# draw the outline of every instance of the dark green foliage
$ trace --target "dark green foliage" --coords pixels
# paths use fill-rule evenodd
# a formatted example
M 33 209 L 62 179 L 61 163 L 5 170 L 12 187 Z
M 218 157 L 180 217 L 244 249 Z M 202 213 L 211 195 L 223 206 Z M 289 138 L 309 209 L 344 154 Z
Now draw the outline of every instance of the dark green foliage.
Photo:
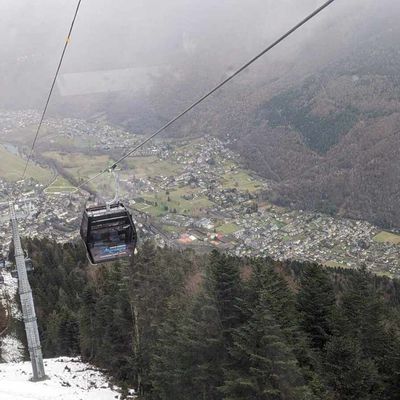
M 364 268 L 356 275 L 351 276 L 349 288 L 343 297 L 341 310 L 342 309 L 344 320 L 337 329 L 339 334 L 348 332 L 358 339 L 366 356 L 373 358 L 382 356 L 385 351 L 385 345 L 386 333 L 384 325 L 385 317 L 385 309 L 382 297 L 377 293 L 376 289 L 371 281 L 369 273 Z
M 362 351 L 356 339 L 346 336 L 339 336 L 334 338 L 327 344 L 326 355 L 326 361 L 324 365 L 324 373 L 335 394 L 335 399 L 346 400 L 356 400 L 361 399 L 365 400 L 374 399 L 380 399 L 380 378 L 376 366 L 372 360 L 364 358 Z
M 237 368 L 228 369 L 222 391 L 228 399 L 303 399 L 309 393 L 303 383 L 299 367 L 295 357 L 275 319 L 264 306 L 261 301 L 254 311 L 249 321 L 234 334 L 234 346 L 231 351 L 232 356 L 237 362 Z
M 34 289 L 35 301 L 38 317 L 40 334 L 43 338 L 43 349 L 45 356 L 55 356 L 59 354 L 70 355 L 79 354 L 79 309 L 82 304 L 81 294 L 86 284 L 86 276 L 81 266 L 86 263 L 85 254 L 79 246 L 71 245 L 59 245 L 54 242 L 44 240 L 40 241 L 35 239 L 25 244 L 34 262 L 35 272 L 30 277 L 31 284 Z
M 353 382 L 361 381 L 358 386 L 346 388 L 340 390 L 348 390 L 343 398 L 359 398 L 360 388 L 364 388 L 363 396 L 367 399 L 395 399 L 397 395 L 393 390 L 393 382 L 398 382 L 399 370 L 399 319 L 393 321 L 391 310 L 385 303 L 384 299 L 377 289 L 373 278 L 364 267 L 359 272 L 350 274 L 349 285 L 343 296 L 340 309 L 334 321 L 334 335 L 329 346 L 329 351 L 327 355 L 328 365 L 334 366 L 333 370 L 341 370 L 337 380 L 341 381 L 352 380 L 351 374 L 355 374 L 353 368 L 361 368 L 362 374 L 354 375 Z
M 227 399 L 238 400 L 252 399 L 256 400 L 301 399 L 311 398 L 311 393 L 304 381 L 298 361 L 290 343 L 290 338 L 293 334 L 293 324 L 288 321 L 286 311 L 290 311 L 290 296 L 287 289 L 279 277 L 268 264 L 256 263 L 253 277 L 250 287 L 252 292 L 247 301 L 242 302 L 243 311 L 248 317 L 246 322 L 235 330 L 233 337 L 233 345 L 230 351 L 234 362 L 226 371 L 226 379 L 221 389 Z
M 215 251 L 210 254 L 203 290 L 197 297 L 191 300 L 183 318 L 176 323 L 177 314 L 172 314 L 162 326 L 160 332 L 162 345 L 158 345 L 152 365 L 153 375 L 153 385 L 160 389 L 160 399 L 207 399 L 214 400 L 222 399 L 222 394 L 218 389 L 224 382 L 223 370 L 230 362 L 228 350 L 232 343 L 232 331 L 240 324 L 240 311 L 238 307 L 241 285 L 239 262 L 238 258 L 228 257 Z M 184 356 L 176 358 L 176 354 L 181 354 Z
M 308 335 L 313 348 L 319 350 L 323 349 L 332 332 L 331 321 L 335 305 L 335 295 L 327 271 L 314 264 L 309 264 L 304 267 L 301 278 L 301 287 L 297 296 L 297 307 L 300 313 L 301 321 L 301 325 L 303 329 Z
M 112 270 L 105 267 L 101 269 L 101 281 L 99 286 L 100 292 L 94 309 L 95 317 L 93 331 L 96 339 L 94 350 L 94 361 L 104 367 L 115 371 L 118 379 L 132 379 L 131 361 L 130 356 L 132 349 L 132 318 L 130 305 L 126 285 L 123 279 L 122 268 L 119 264 L 115 264 Z
M 291 126 L 301 133 L 307 146 L 314 150 L 325 154 L 331 147 L 338 143 L 342 135 L 348 132 L 356 123 L 359 119 L 359 111 L 351 107 L 347 106 L 329 114 L 323 117 L 316 116 L 312 111 L 312 99 L 315 88 L 312 83 L 306 82 L 303 87 L 285 92 L 274 97 L 259 110 L 259 118 L 268 120 L 271 127 L 286 126 Z
M 226 351 L 224 347 L 222 331 L 217 308 L 214 300 L 206 296 L 201 296 L 189 305 L 184 315 L 173 315 L 161 326 L 160 338 L 152 358 L 153 397 L 157 399 L 175 399 L 179 400 L 192 399 L 204 399 L 217 400 L 222 398 L 218 388 L 223 384 L 223 373 L 222 368 Z
M 242 294 L 240 274 L 240 260 L 236 258 L 227 256 L 216 251 L 212 251 L 209 258 L 208 284 L 207 289 L 210 296 L 214 296 L 220 322 L 226 346 L 231 343 L 231 334 L 233 329 L 240 323 L 241 315 L 238 305 L 238 301 Z
M 86 360 L 91 361 L 94 357 L 94 352 L 97 345 L 97 339 L 95 329 L 95 324 L 97 316 L 96 313 L 96 305 L 98 298 L 95 287 L 89 284 L 82 293 L 82 299 L 83 303 L 81 308 L 79 317 L 80 333 L 80 349 L 82 357 Z
M 317 399 L 324 400 L 341 399 L 398 400 L 400 369 L 400 324 L 399 283 L 385 278 L 377 278 L 365 271 L 323 270 L 320 266 L 301 263 L 282 264 L 268 259 L 241 259 L 213 252 L 205 259 L 193 253 L 157 248 L 150 242 L 143 243 L 133 262 L 88 266 L 83 248 L 76 245 L 61 245 L 46 240 L 25 242 L 36 267 L 31 279 L 45 356 L 80 355 L 84 359 L 106 369 L 125 386 L 134 387 L 142 399 L 161 400 L 214 400 L 255 399 L 278 400 Z
M 151 365 L 151 377 L 153 392 L 156 393 L 155 398 L 164 399 L 177 399 L 186 394 L 186 390 L 191 386 L 191 380 L 186 373 L 188 367 L 192 365 L 190 362 L 191 355 L 185 356 L 185 346 L 186 340 L 183 334 L 183 329 L 189 316 L 189 310 L 182 310 L 182 306 L 178 304 L 172 304 L 169 309 L 165 321 L 160 324 L 159 331 L 159 337 L 154 349 Z M 176 356 L 181 353 L 181 357 Z
M 147 393 L 150 389 L 150 369 L 151 355 L 158 339 L 158 331 L 167 311 L 168 303 L 176 294 L 182 293 L 186 274 L 192 269 L 191 252 L 185 255 L 166 249 L 157 249 L 151 241 L 144 243 L 137 256 L 126 269 L 126 277 L 129 290 L 129 299 L 132 316 L 132 335 L 133 341 L 132 345 L 135 382 L 141 393 Z

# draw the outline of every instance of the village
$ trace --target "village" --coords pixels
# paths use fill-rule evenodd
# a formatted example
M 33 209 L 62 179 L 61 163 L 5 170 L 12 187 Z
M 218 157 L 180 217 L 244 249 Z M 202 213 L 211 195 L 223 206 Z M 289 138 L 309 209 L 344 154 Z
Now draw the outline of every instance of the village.
M 307 211 L 286 209 L 270 203 L 265 195 L 273 183 L 257 176 L 242 165 L 239 156 L 230 150 L 230 139 L 221 140 L 208 136 L 199 138 L 178 140 L 166 139 L 151 144 L 128 159 L 120 173 L 120 198 L 131 210 L 137 226 L 141 240 L 152 237 L 161 245 L 196 248 L 200 251 L 217 248 L 237 256 L 267 256 L 281 260 L 299 260 L 317 262 L 330 267 L 352 268 L 362 265 L 375 272 L 400 277 L 399 236 L 381 229 L 367 222 L 354 220 Z M 102 198 L 113 198 L 112 187 L 101 185 L 89 187 L 87 192 L 73 192 L 57 187 L 50 187 L 33 179 L 17 182 L 0 179 L 0 193 L 4 202 L 15 190 L 24 194 L 16 205 L 23 209 L 28 201 L 34 210 L 28 219 L 20 219 L 21 236 L 45 237 L 61 242 L 76 240 L 79 235 L 79 226 L 83 208 L 90 193 L 102 192 Z M 60 152 L 67 142 L 77 153 L 90 143 L 91 149 L 96 155 L 109 151 L 115 155 L 138 142 L 138 136 L 102 123 L 69 119 L 55 120 L 48 121 L 48 128 L 55 147 L 59 142 Z M 0 140 L 12 144 L 13 132 L 34 123 L 36 116 L 33 112 L 0 114 Z M 8 249 L 11 239 L 10 227 L 5 206 L 0 223 L 0 242 L 5 253 Z M 96 171 L 87 170 L 87 177 L 92 176 Z

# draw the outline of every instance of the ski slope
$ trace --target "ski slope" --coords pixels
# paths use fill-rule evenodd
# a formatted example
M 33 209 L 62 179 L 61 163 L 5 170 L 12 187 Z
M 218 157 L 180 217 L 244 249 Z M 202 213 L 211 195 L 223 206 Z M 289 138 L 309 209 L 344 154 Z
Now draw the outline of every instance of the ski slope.
M 32 382 L 28 379 L 33 375 L 30 362 L 16 363 L 8 363 L 0 364 L 0 400 L 113 400 L 120 399 L 120 395 L 119 388 L 111 384 L 106 376 L 99 370 L 87 364 L 81 362 L 79 358 L 59 357 L 61 358 L 45 359 L 45 370 L 49 379 L 41 382 Z

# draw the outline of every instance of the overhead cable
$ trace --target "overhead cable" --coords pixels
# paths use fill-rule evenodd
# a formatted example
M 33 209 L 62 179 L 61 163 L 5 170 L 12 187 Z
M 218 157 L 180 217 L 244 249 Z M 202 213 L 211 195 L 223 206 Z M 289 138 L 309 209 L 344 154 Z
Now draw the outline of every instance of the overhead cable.
M 231 80 L 268 52 L 278 45 L 301 27 L 320 13 L 336 0 L 329 0 L 297 24 L 278 39 L 238 69 L 228 77 L 192 104 L 183 111 L 160 128 L 136 146 L 131 149 L 115 162 L 89 179 L 77 186 L 77 190 L 81 188 L 99 177 L 113 169 L 124 160 L 146 144 L 156 136 L 162 132 L 198 105 Z
M 74 14 L 64 46 L 62 52 L 49 92 L 41 117 L 40 121 L 37 128 L 36 132 L 25 166 L 21 179 L 24 179 L 25 177 L 28 166 L 33 154 L 33 151 L 35 146 L 42 126 L 48 107 L 55 85 L 66 51 L 68 45 L 70 41 L 73 28 L 79 11 L 82 0 L 79 0 L 76 7 Z

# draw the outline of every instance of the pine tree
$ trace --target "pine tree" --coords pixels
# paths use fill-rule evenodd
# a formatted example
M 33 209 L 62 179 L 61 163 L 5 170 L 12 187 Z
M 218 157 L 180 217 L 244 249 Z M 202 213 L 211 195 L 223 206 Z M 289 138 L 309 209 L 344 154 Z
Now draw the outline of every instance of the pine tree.
M 324 373 L 335 394 L 335 399 L 340 400 L 357 400 L 361 399 L 366 400 L 381 399 L 380 388 L 380 378 L 376 366 L 373 361 L 364 358 L 362 352 L 361 347 L 356 339 L 348 336 L 335 336 L 326 344 L 326 360 L 324 366 Z
M 59 339 L 59 317 L 56 311 L 53 311 L 49 316 L 45 331 L 44 340 L 42 340 L 43 353 L 45 357 L 54 357 L 61 354 L 60 352 Z
M 197 399 L 218 400 L 223 397 L 217 387 L 222 386 L 223 374 L 222 368 L 224 349 L 222 330 L 215 301 L 204 292 L 191 302 L 192 303 L 185 312 L 175 311 L 161 326 L 159 339 L 156 346 L 152 362 L 153 395 L 155 399 L 172 399 L 176 400 Z
M 271 294 L 266 286 L 259 290 L 255 304 L 247 304 L 246 312 L 249 316 L 248 321 L 234 331 L 233 338 L 233 345 L 230 352 L 235 364 L 225 371 L 226 378 L 221 390 L 228 400 L 278 400 L 283 399 L 288 400 L 311 399 L 312 395 L 304 383 L 296 358 L 290 345 L 276 318 L 271 310 L 278 305 L 272 303 Z
M 396 400 L 399 396 L 400 378 L 400 338 L 398 332 L 390 328 L 388 335 L 389 338 L 385 356 L 380 361 L 385 388 L 383 392 L 382 399 L 392 400 Z M 399 317 L 397 317 L 397 325 L 399 322 Z
M 84 360 L 91 361 L 95 355 L 95 351 L 97 348 L 97 341 L 98 339 L 95 333 L 96 309 L 95 305 L 98 299 L 94 287 L 88 285 L 82 294 L 82 306 L 80 309 L 79 317 L 80 335 L 80 343 L 81 355 Z
M 327 341 L 332 333 L 331 320 L 335 305 L 335 295 L 327 273 L 322 267 L 315 264 L 307 264 L 304 268 L 301 279 L 301 287 L 297 296 L 297 307 L 301 314 L 300 322 L 302 329 L 306 332 L 309 337 L 312 347 L 317 350 L 323 350 Z
M 332 386 L 338 399 L 382 399 L 384 386 L 385 356 L 388 350 L 388 335 L 385 328 L 383 308 L 383 303 L 373 285 L 373 278 L 363 267 L 360 271 L 352 271 L 349 276 L 348 285 L 342 297 L 340 308 L 335 312 L 332 320 L 333 336 L 327 345 L 326 364 L 324 371 L 328 381 Z
M 152 393 L 148 398 L 161 400 L 174 399 L 179 400 L 190 386 L 191 382 L 184 382 L 183 377 L 187 369 L 191 364 L 187 361 L 188 355 L 184 353 L 184 344 L 182 341 L 182 329 L 188 319 L 187 312 L 191 312 L 186 308 L 182 307 L 188 303 L 178 299 L 171 303 L 165 320 L 160 324 L 159 331 L 159 336 L 151 358 L 150 369 L 150 373 L 152 385 Z
M 226 363 L 224 330 L 220 322 L 220 317 L 217 305 L 215 299 L 204 293 L 196 301 L 189 320 L 182 332 L 182 337 L 186 345 L 184 350 L 188 352 L 191 356 L 193 365 L 188 371 L 187 378 L 192 380 L 194 392 L 190 398 L 195 398 L 196 392 L 200 394 L 198 399 L 218 400 L 222 398 L 220 391 L 217 389 L 223 384 L 223 367 Z
M 215 298 L 216 305 L 225 340 L 226 348 L 231 344 L 231 335 L 232 331 L 240 322 L 241 317 L 238 305 L 239 304 L 242 290 L 240 274 L 239 259 L 224 255 L 214 250 L 210 253 L 206 287 L 209 295 Z
M 371 275 L 364 267 L 359 270 L 352 273 L 350 277 L 350 284 L 343 297 L 341 308 L 344 319 L 341 321 L 341 325 L 338 330 L 343 334 L 348 334 L 357 338 L 360 343 L 362 351 L 365 356 L 379 362 L 380 358 L 384 357 L 387 346 L 387 336 L 385 328 L 385 317 L 383 300 L 378 294 L 376 289 L 373 284 L 373 280 Z
M 306 382 L 313 390 L 313 392 L 317 397 L 326 399 L 326 392 L 324 386 L 318 377 L 317 372 L 319 367 L 318 362 L 309 347 L 307 339 L 299 326 L 299 317 L 293 293 L 290 291 L 286 282 L 281 275 L 274 271 L 275 263 L 269 259 L 259 260 L 252 260 L 253 272 L 253 277 L 249 284 L 250 300 L 254 296 L 253 302 L 257 302 L 257 296 L 260 292 L 264 292 L 265 300 L 268 300 L 271 313 L 278 323 L 287 343 L 292 349 L 301 369 L 301 372 Z
M 58 351 L 63 355 L 74 356 L 78 355 L 80 350 L 79 347 L 79 325 L 77 317 L 69 308 L 63 307 L 60 312 L 58 319 L 58 339 L 59 347 Z
M 157 259 L 157 252 L 154 243 L 146 240 L 143 244 L 138 254 L 127 268 L 128 282 L 128 291 L 132 321 L 132 325 L 130 330 L 132 337 L 133 363 L 135 387 L 139 394 L 143 394 L 150 390 L 149 373 L 150 375 L 150 350 L 155 340 L 157 308 L 161 297 L 159 281 L 160 277 L 159 270 L 161 273 Z
M 190 260 L 191 252 L 182 254 L 168 249 L 157 249 L 153 242 L 144 242 L 136 257 L 126 271 L 130 307 L 132 318 L 131 330 L 134 356 L 133 365 L 135 372 L 135 385 L 141 395 L 151 391 L 150 365 L 152 352 L 157 344 L 159 328 L 163 321 L 166 313 L 170 298 L 176 297 L 178 293 L 183 293 L 186 275 L 193 267 Z
M 152 372 L 154 389 L 160 399 L 204 399 L 217 400 L 222 398 L 222 394 L 218 389 L 223 383 L 223 368 L 229 363 L 228 356 L 228 349 L 232 342 L 231 336 L 233 330 L 240 323 L 240 312 L 238 308 L 241 284 L 238 259 L 226 256 L 214 251 L 210 255 L 203 287 L 201 292 L 193 299 L 191 307 L 179 321 L 169 319 L 163 323 L 159 333 L 161 337 L 157 343 L 155 355 L 152 364 Z

